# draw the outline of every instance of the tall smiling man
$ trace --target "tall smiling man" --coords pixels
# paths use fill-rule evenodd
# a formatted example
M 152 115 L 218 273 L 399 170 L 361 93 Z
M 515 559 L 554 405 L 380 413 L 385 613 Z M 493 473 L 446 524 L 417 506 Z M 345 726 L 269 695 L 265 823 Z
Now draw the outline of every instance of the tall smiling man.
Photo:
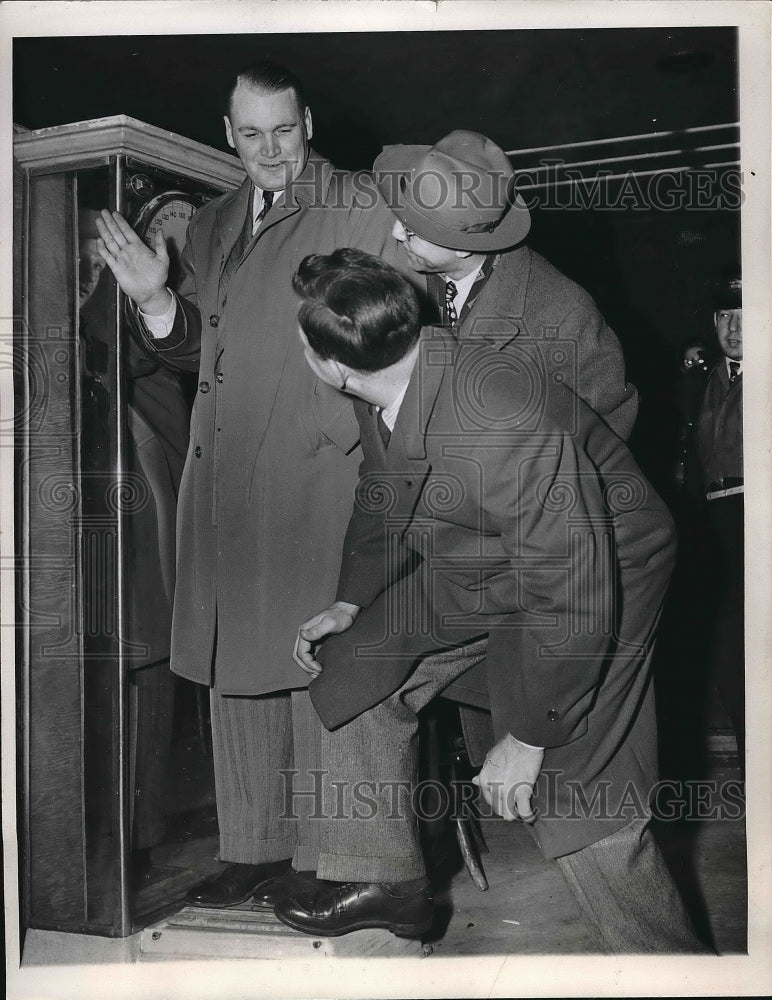
M 297 821 L 285 811 L 285 772 L 297 791 L 314 764 L 319 727 L 305 690 L 307 676 L 291 660 L 297 624 L 317 609 L 321 594 L 333 597 L 358 460 L 353 453 L 359 436 L 348 400 L 312 375 L 296 335 L 297 302 L 290 279 L 304 255 L 352 245 L 380 255 L 389 239 L 389 212 L 372 197 L 355 206 L 355 181 L 311 150 L 312 118 L 298 80 L 284 68 L 264 61 L 236 75 L 229 89 L 224 128 L 248 175 L 241 187 L 203 207 L 192 220 L 183 257 L 184 279 L 178 296 L 167 289 L 168 259 L 162 240 L 148 250 L 119 214 L 102 213 L 102 254 L 124 291 L 135 300 L 144 318 L 150 344 L 168 363 L 200 374 L 179 501 L 179 551 L 172 640 L 172 670 L 211 689 L 211 710 L 221 859 L 227 863 L 217 878 L 193 888 L 188 899 L 202 905 L 225 906 L 247 899 L 262 881 L 289 869 L 315 870 L 321 833 L 305 812 Z

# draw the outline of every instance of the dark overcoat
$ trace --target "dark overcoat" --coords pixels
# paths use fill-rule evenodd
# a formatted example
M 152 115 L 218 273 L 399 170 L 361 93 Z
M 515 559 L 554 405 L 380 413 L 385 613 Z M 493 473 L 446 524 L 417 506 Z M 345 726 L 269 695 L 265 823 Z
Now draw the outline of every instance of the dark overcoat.
M 637 415 L 638 397 L 635 387 L 626 381 L 624 357 L 617 337 L 605 321 L 591 296 L 534 250 L 524 245 L 499 255 L 489 279 L 469 310 L 462 313 L 459 338 L 487 336 L 501 345 L 517 339 L 538 342 L 543 369 L 550 379 L 569 385 L 624 439 L 629 438 Z
M 650 667 L 654 630 L 674 559 L 674 530 L 667 509 L 640 472 L 624 443 L 575 395 L 550 379 L 537 380 L 538 352 L 533 344 L 502 351 L 483 341 L 425 334 L 420 356 L 386 452 L 365 404 L 357 403 L 365 456 L 354 513 L 347 534 L 338 598 L 364 607 L 349 632 L 328 638 L 317 654 L 325 669 L 309 686 L 312 699 L 326 727 L 336 728 L 396 691 L 422 655 L 488 635 L 486 672 L 475 671 L 478 694 L 487 693 L 497 739 L 509 732 L 525 743 L 548 748 L 533 802 L 540 813 L 535 832 L 545 853 L 556 857 L 603 838 L 644 810 L 656 779 L 656 739 Z
M 339 246 L 354 246 L 384 257 L 393 219 L 372 185 L 357 186 L 357 176 L 335 171 L 330 163 L 312 153 L 303 175 L 278 198 L 248 246 L 230 280 L 224 309 L 217 300 L 221 271 L 242 229 L 252 190 L 249 182 L 203 207 L 189 224 L 177 313 L 171 336 L 152 345 L 170 361 L 200 373 L 178 510 L 178 562 L 172 638 L 172 668 L 183 676 L 206 685 L 212 683 L 215 647 L 218 686 L 223 694 L 250 695 L 305 686 L 308 676 L 291 660 L 298 625 L 334 595 L 359 458 L 354 452 L 359 438 L 349 399 L 317 380 L 306 365 L 297 330 L 297 298 L 290 284 L 294 272 L 307 253 L 330 253 Z

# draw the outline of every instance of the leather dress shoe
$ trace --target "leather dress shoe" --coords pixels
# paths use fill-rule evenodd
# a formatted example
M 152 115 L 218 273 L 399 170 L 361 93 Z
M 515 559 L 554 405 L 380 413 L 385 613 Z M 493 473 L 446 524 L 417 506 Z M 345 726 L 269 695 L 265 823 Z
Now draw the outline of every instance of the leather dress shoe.
M 293 869 L 286 873 L 266 880 L 258 886 L 252 898 L 252 902 L 256 907 L 273 911 L 278 902 L 291 895 L 300 892 L 315 885 L 317 881 L 315 871 L 297 871 Z
M 342 883 L 331 883 L 318 880 L 315 885 L 281 900 L 276 905 L 275 914 L 281 921 L 294 929 L 318 936 L 339 936 L 357 930 L 369 928 L 384 928 L 399 937 L 417 938 L 431 930 L 433 914 L 433 896 L 427 879 L 418 879 L 411 882 L 377 884 L 356 882 Z
M 253 894 L 257 886 L 269 879 L 282 874 L 291 868 L 290 858 L 281 861 L 258 864 L 229 863 L 215 879 L 205 881 L 191 888 L 186 895 L 186 901 L 195 905 L 213 907 L 225 907 L 244 902 Z

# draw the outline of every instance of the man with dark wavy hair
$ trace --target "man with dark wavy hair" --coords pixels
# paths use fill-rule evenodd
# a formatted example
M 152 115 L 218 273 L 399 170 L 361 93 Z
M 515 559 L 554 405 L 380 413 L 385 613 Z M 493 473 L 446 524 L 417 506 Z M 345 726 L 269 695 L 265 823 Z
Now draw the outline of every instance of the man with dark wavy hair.
M 619 438 L 570 389 L 544 377 L 534 345 L 500 351 L 483 339 L 458 340 L 443 328 L 420 329 L 417 300 L 408 282 L 389 266 L 352 249 L 305 259 L 294 280 L 306 361 L 320 379 L 353 395 L 365 458 L 347 535 L 336 602 L 299 627 L 296 660 L 311 674 L 310 696 L 324 724 L 323 755 L 329 807 L 337 810 L 315 885 L 295 883 L 277 903 L 276 914 L 288 925 L 314 935 L 340 935 L 359 928 L 384 927 L 401 936 L 421 936 L 432 926 L 433 904 L 412 809 L 394 807 L 393 792 L 415 782 L 417 712 L 455 680 L 487 698 L 496 734 L 476 783 L 490 807 L 506 819 L 526 822 L 546 857 L 556 858 L 585 915 L 598 926 L 606 948 L 618 952 L 703 952 L 649 830 L 648 798 L 656 781 L 656 737 L 650 667 L 655 630 L 674 555 L 672 519 Z

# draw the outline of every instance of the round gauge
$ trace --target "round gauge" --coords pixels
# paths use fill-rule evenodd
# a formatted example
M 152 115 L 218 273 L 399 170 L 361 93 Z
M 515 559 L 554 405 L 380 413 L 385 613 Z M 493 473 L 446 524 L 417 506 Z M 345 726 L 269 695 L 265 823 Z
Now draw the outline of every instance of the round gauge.
M 142 207 L 131 222 L 138 236 L 152 249 L 155 235 L 160 232 L 163 236 L 169 256 L 169 272 L 167 280 L 168 287 L 177 291 L 181 280 L 181 255 L 185 244 L 188 225 L 198 208 L 205 198 L 175 190 L 171 190 L 150 198 Z M 168 363 L 147 345 L 145 327 L 139 318 L 137 306 L 131 298 L 125 297 L 125 308 L 130 332 L 139 346 L 163 364 Z
M 186 237 L 187 228 L 199 204 L 198 200 L 194 196 L 178 191 L 168 191 L 151 199 L 142 207 L 134 223 L 134 229 L 143 241 L 152 249 L 154 238 L 158 232 L 163 234 L 170 260 L 169 287 L 177 289 L 180 279 L 180 260 Z

